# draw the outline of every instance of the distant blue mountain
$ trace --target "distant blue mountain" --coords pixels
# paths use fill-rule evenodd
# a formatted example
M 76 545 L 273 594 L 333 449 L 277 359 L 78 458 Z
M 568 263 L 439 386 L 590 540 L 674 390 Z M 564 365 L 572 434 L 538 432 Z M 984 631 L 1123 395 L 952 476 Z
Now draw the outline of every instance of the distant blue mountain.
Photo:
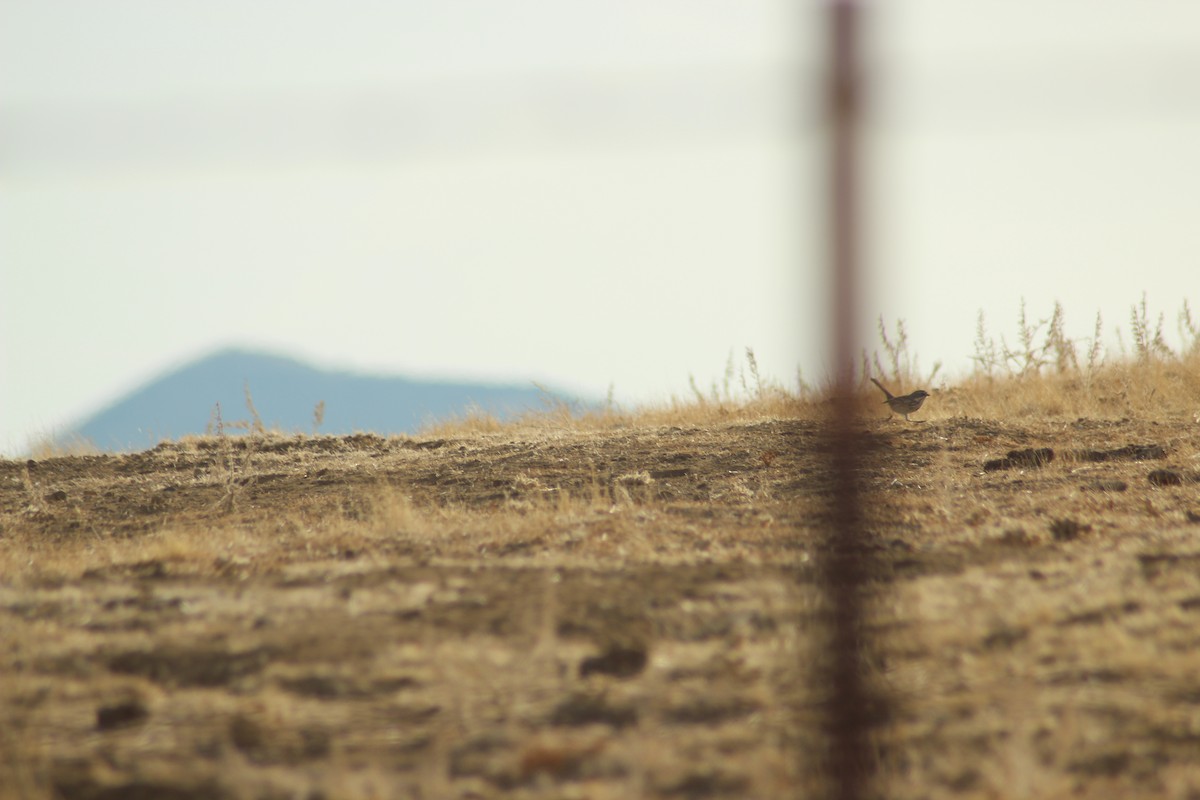
M 145 449 L 165 440 L 210 430 L 214 408 L 219 403 L 223 423 L 252 420 L 244 392 L 247 386 L 264 427 L 289 432 L 312 432 L 316 404 L 324 402 L 324 415 L 319 434 L 370 432 L 381 434 L 413 433 L 423 424 L 480 409 L 502 419 L 545 407 L 548 402 L 569 402 L 568 398 L 529 386 L 424 381 L 318 369 L 286 357 L 233 349 L 217 352 L 160 377 L 84 421 L 67 436 L 82 436 L 103 450 Z

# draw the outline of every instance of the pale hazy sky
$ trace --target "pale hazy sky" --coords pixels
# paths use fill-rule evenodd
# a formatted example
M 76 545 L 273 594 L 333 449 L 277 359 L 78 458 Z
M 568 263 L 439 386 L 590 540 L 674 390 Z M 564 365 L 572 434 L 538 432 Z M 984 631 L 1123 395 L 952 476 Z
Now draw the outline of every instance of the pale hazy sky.
M 452 2 L 322 2 L 201 0 L 0 0 L 0 454 L 16 454 L 32 437 L 65 426 L 170 367 L 224 345 L 261 347 L 328 365 L 407 374 L 540 382 L 629 402 L 657 402 L 720 377 L 728 354 L 753 347 L 765 372 L 790 384 L 798 366 L 810 380 L 824 377 L 819 116 L 820 4 L 774 0 L 612 0 Z M 1200 4 L 1144 0 L 892 0 L 868 5 L 871 93 L 868 318 L 905 319 L 920 362 L 965 371 L 980 308 L 996 333 L 1012 334 L 1021 297 L 1036 318 L 1062 300 L 1073 335 L 1090 334 L 1096 311 L 1126 330 L 1130 306 L 1145 293 L 1170 324 L 1185 297 L 1200 311 L 1200 201 Z

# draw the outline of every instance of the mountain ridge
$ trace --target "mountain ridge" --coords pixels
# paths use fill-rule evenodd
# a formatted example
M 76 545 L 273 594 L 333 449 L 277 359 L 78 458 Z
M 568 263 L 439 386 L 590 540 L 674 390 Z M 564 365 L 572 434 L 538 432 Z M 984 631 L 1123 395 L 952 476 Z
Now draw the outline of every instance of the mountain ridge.
M 327 434 L 370 432 L 381 434 L 413 434 L 421 425 L 478 409 L 502 419 L 544 407 L 547 403 L 578 402 L 562 394 L 531 385 L 416 379 L 399 375 L 376 375 L 314 366 L 294 357 L 237 347 L 223 348 L 169 370 L 83 419 L 60 439 L 84 439 L 103 450 L 123 451 L 151 447 L 163 440 L 204 433 L 211 427 L 217 405 L 225 425 L 252 417 L 247 394 L 265 428 L 291 432 L 315 430 L 317 404 L 323 403 L 323 418 L 318 431 Z

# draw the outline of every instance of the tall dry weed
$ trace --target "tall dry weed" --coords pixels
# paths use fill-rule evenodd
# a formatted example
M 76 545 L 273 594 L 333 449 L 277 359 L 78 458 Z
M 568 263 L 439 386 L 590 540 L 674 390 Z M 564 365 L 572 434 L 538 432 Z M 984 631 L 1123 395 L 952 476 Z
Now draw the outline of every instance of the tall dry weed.
M 921 374 L 918 356 L 911 350 L 904 320 L 897 320 L 894 332 L 890 334 L 884 319 L 881 315 L 877 322 L 877 330 L 887 364 L 886 368 L 878 349 L 869 353 L 864 349 L 861 358 L 860 391 L 874 394 L 875 390 L 868 380 L 873 375 L 879 376 L 889 383 L 893 393 L 902 394 L 914 388 L 932 386 L 943 365 L 940 361 L 936 361 L 928 374 Z
M 1025 414 L 1119 418 L 1198 413 L 1200 401 L 1200 332 L 1185 301 L 1178 317 L 1180 348 L 1172 349 L 1164 333 L 1165 315 L 1151 316 L 1145 295 L 1130 311 L 1131 354 L 1126 350 L 1121 331 L 1117 331 L 1119 357 L 1109 359 L 1103 343 L 1103 318 L 1097 313 L 1092 335 L 1081 340 L 1070 339 L 1065 332 L 1065 314 L 1061 303 L 1056 302 L 1049 317 L 1034 321 L 1029 318 L 1023 301 L 1018 314 L 1016 346 L 1011 346 L 1002 335 L 998 344 L 988 333 L 982 311 L 977 324 L 973 372 L 937 403 L 942 413 L 997 417 Z M 1085 357 L 1078 357 L 1081 346 Z
M 1131 307 L 1130 324 L 1133 337 L 1134 352 L 1139 363 L 1148 363 L 1156 358 L 1170 358 L 1175 355 L 1167 344 L 1163 333 L 1164 315 L 1161 311 L 1152 327 L 1147 307 L 1147 300 L 1144 293 L 1140 302 Z

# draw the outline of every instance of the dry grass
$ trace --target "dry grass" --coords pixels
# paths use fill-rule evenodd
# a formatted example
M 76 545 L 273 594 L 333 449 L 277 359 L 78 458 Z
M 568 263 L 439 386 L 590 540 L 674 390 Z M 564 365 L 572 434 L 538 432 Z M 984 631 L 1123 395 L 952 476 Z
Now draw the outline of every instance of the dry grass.
M 1002 419 L 1033 417 L 1041 419 L 1119 419 L 1123 418 L 1193 420 L 1200 410 L 1200 353 L 1195 350 L 1187 356 L 1167 361 L 1105 365 L 1086 375 L 1074 371 L 1027 378 L 992 378 L 976 375 L 938 394 L 936 406 L 929 411 L 938 417 L 967 416 Z
M 432 427 L 418 437 L 207 435 L 128 455 L 74 455 L 0 464 L 0 710 L 0 798 L 191 797 L 773 798 L 821 793 L 823 600 L 811 573 L 822 551 L 827 500 L 821 393 L 766 385 L 750 355 L 708 391 L 655 411 L 552 409 L 505 424 L 480 415 Z M 880 571 L 872 578 L 864 675 L 890 702 L 876 729 L 880 798 L 1193 797 L 1200 793 L 1200 703 L 1193 656 L 1200 643 L 1200 364 L 1195 345 L 1171 352 L 1147 321 L 1138 337 L 1146 357 L 1059 359 L 1066 341 L 1050 322 L 1009 350 L 1034 360 L 937 388 L 911 425 L 890 416 L 868 383 L 859 397 L 869 454 L 862 476 Z M 925 384 L 900 329 L 869 363 L 899 390 Z
M 547 392 L 546 408 L 503 421 L 491 413 L 477 409 L 426 425 L 418 432 L 422 437 L 442 437 L 493 434 L 535 436 L 554 431 L 617 431 L 622 429 L 678 425 L 709 425 L 783 418 L 818 420 L 826 415 L 813 389 L 801 381 L 794 392 L 760 375 L 756 357 L 752 349 L 747 348 L 742 359 L 728 358 L 722 379 L 704 390 L 692 379 L 692 395 L 685 398 L 674 397 L 662 405 L 623 409 L 610 399 L 598 408 L 575 405 L 555 399 Z

